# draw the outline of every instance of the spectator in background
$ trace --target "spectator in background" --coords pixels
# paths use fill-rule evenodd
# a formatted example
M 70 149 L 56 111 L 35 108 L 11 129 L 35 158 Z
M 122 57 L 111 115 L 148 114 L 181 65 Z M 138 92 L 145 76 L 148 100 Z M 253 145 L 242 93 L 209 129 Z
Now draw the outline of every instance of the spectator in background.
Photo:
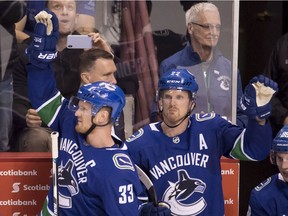
M 194 5 L 186 12 L 186 24 L 189 37 L 189 42 L 185 48 L 166 59 L 160 64 L 159 71 L 161 75 L 170 68 L 186 68 L 193 73 L 199 85 L 197 108 L 195 108 L 195 112 L 215 112 L 231 120 L 232 118 L 232 94 L 232 66 L 230 61 L 222 55 L 217 46 L 221 30 L 221 21 L 218 9 L 214 4 L 206 2 L 202 2 Z M 240 74 L 238 71 L 237 88 L 237 124 L 240 126 L 244 126 L 247 121 L 247 117 L 241 113 L 239 106 L 239 101 L 242 94 L 242 87 Z
M 153 38 L 158 64 L 159 64 L 164 60 L 177 52 L 181 50 L 187 45 L 189 36 L 188 32 L 185 34 L 176 33 L 170 29 L 163 29 L 159 30 L 153 30 Z M 152 103 L 152 112 L 150 116 L 150 122 L 154 122 L 159 120 L 157 114 L 157 107 L 156 103 Z M 180 3 L 183 8 L 183 10 L 186 14 L 186 12 L 193 4 L 199 3 L 199 1 L 184 1 L 180 0 Z M 147 0 L 146 3 L 149 16 L 151 15 L 153 4 L 151 0 Z
M 31 38 L 27 38 L 20 46 L 20 59 L 16 67 L 14 75 L 14 85 L 15 91 L 13 109 L 15 113 L 14 118 L 14 141 L 16 144 L 16 150 L 23 151 L 51 151 L 51 145 L 50 130 L 42 121 L 35 110 L 31 109 L 31 105 L 28 99 L 27 76 L 27 72 L 25 66 L 28 61 L 24 53 L 25 50 L 31 41 Z M 66 49 L 67 39 L 67 35 L 72 34 L 79 34 L 78 32 L 74 31 L 77 18 L 76 9 L 76 4 L 74 0 L 69 0 L 59 1 L 49 0 L 47 5 L 49 9 L 55 13 L 59 20 L 59 28 L 60 36 L 57 42 L 58 55 L 53 64 L 53 68 L 55 71 L 55 78 L 57 82 L 57 87 L 65 97 L 69 98 L 73 95 L 75 95 L 80 85 L 79 66 L 79 56 L 83 53 L 83 49 Z M 95 44 L 104 50 L 111 51 L 110 46 L 101 38 L 99 33 L 95 33 L 90 35 Z M 115 130 L 120 133 L 123 140 L 124 129 L 118 131 L 119 125 Z M 113 56 L 109 56 L 109 60 L 115 68 L 113 61 Z M 113 76 L 116 69 L 108 72 Z M 123 118 L 121 126 L 123 129 Z M 70 10 L 66 10 L 65 8 L 70 8 Z M 103 75 L 106 71 L 102 71 Z
M 36 23 L 34 18 L 36 14 L 45 8 L 47 3 L 47 0 L 38 1 L 30 0 L 26 0 L 27 8 L 27 12 L 25 16 L 17 23 L 16 24 L 16 35 L 18 43 L 20 43 L 24 40 L 31 36 L 31 34 L 33 31 Z M 78 0 L 76 1 L 77 5 L 77 12 L 78 16 L 77 21 L 75 28 L 79 33 L 84 34 L 91 33 L 95 27 L 95 1 L 93 0 Z M 57 3 L 58 1 L 56 0 L 52 0 Z
M 288 124 L 288 33 L 286 33 L 278 40 L 271 54 L 267 65 L 264 70 L 264 75 L 269 77 L 277 82 L 279 86 L 279 91 L 272 100 L 272 113 L 270 119 L 274 137 L 277 136 L 276 135 L 283 126 Z
M 180 34 L 175 32 L 170 29 L 162 29 L 160 30 L 156 29 L 158 30 L 153 30 L 153 39 L 158 63 L 162 62 L 165 59 L 175 53 L 184 48 L 187 41 L 185 34 Z M 152 10 L 153 6 L 153 2 L 150 0 L 146 0 L 146 4 L 149 17 L 150 17 Z M 194 3 L 191 1 L 190 5 Z
M 162 29 L 160 30 L 156 29 L 158 30 L 153 30 L 153 37 L 157 58 L 159 64 L 165 59 L 169 57 L 179 51 L 183 49 L 187 43 L 188 42 L 187 37 L 185 34 L 176 33 L 170 29 Z M 186 1 L 180 0 L 180 3 L 183 8 L 183 10 L 186 14 L 186 12 L 191 6 L 200 2 L 205 2 L 203 1 Z M 150 0 L 146 0 L 146 2 L 148 14 L 150 16 L 152 11 L 153 5 L 152 1 Z
M 284 125 L 282 129 L 278 133 L 274 139 L 270 155 L 270 160 L 273 165 L 277 165 L 278 169 L 278 173 L 270 177 L 261 183 L 256 187 L 252 191 L 250 196 L 249 207 L 248 211 L 247 216 L 269 216 L 276 215 L 278 216 L 283 215 L 287 215 L 288 211 L 288 125 Z
M 9 141 L 9 137 L 11 132 L 12 122 L 12 114 L 13 92 L 13 79 L 12 75 L 14 70 L 14 67 L 17 61 L 17 45 L 15 33 L 15 23 L 19 21 L 25 15 L 26 9 L 25 4 L 21 1 L 0 1 L 0 61 L 0 114 L 1 118 L 0 125 L 0 151 L 6 151 L 10 150 Z
M 31 42 L 33 38 L 29 37 L 24 40 L 22 44 L 19 44 L 19 60 L 15 66 L 15 70 L 13 75 L 14 79 L 14 97 L 13 108 L 14 116 L 13 127 L 14 137 L 13 144 L 16 144 L 15 148 L 21 151 L 39 151 L 43 152 L 51 150 L 51 146 L 50 132 L 49 128 L 45 125 L 40 126 L 42 122 L 35 110 L 30 110 L 31 106 L 30 101 L 28 98 L 27 75 L 26 65 L 28 60 L 25 54 L 25 50 Z M 67 40 L 67 36 L 71 34 L 80 34 L 74 31 L 77 20 L 76 5 L 76 0 L 68 0 L 58 1 L 50 0 L 47 2 L 47 7 L 53 11 L 58 16 L 59 22 L 59 31 L 60 35 L 57 44 L 58 55 L 53 63 L 53 67 L 55 71 L 55 76 L 59 90 L 68 98 L 76 94 L 80 84 L 80 79 L 78 71 L 79 63 L 79 57 L 84 50 L 76 49 L 71 50 L 66 48 Z M 33 115 L 33 119 L 38 120 L 35 122 L 27 121 L 27 128 L 25 117 L 30 116 L 28 114 Z
M 201 1 L 189 0 L 191 1 L 180 0 L 180 4 L 183 8 L 183 10 L 185 13 L 194 5 L 198 3 L 204 2 L 208 2 L 206 1 Z
M 94 0 L 76 0 L 77 4 L 77 8 L 78 18 L 76 25 L 76 31 L 82 34 L 87 34 L 93 32 L 96 26 L 95 17 L 95 5 L 96 1 Z

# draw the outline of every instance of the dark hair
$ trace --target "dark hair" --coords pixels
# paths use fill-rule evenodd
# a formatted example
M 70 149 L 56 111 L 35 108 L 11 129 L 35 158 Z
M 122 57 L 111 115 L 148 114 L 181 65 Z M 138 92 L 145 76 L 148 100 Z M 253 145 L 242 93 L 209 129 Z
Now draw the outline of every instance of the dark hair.
M 146 3 L 148 15 L 149 17 L 151 15 L 152 7 L 152 1 L 150 0 L 146 0 Z
M 208 2 L 207 1 L 203 1 L 191 0 L 190 1 L 184 0 L 180 0 L 180 4 L 182 5 L 184 13 L 185 12 L 186 12 L 194 5 L 198 3 L 204 2 Z
M 92 48 L 88 50 L 83 52 L 80 57 L 80 61 L 79 68 L 80 73 L 84 71 L 89 71 L 92 69 L 93 69 L 95 61 L 100 58 L 109 59 L 113 60 L 113 55 L 110 53 L 104 50 L 97 48 Z

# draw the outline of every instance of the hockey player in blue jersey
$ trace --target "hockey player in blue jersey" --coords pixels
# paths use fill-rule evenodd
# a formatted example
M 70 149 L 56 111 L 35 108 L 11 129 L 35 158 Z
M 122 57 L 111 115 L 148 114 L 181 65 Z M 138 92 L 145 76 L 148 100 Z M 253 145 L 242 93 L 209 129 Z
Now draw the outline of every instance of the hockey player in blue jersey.
M 199 90 L 197 93 L 197 105 L 194 109 L 195 112 L 215 112 L 225 117 L 230 120 L 232 119 L 232 111 L 231 107 L 232 101 L 232 85 L 232 65 L 230 60 L 225 57 L 219 48 L 218 42 L 221 36 L 221 16 L 217 6 L 211 2 L 207 2 L 203 1 L 191 6 L 185 13 L 187 32 L 186 36 L 189 42 L 183 49 L 162 61 L 159 67 L 159 71 L 160 75 L 172 68 L 185 68 L 192 72 L 195 77 L 199 86 Z M 240 98 L 243 93 L 240 72 L 237 70 L 237 124 L 245 127 L 248 119 L 241 111 L 239 104 Z
M 112 125 L 117 119 L 125 104 L 125 96 L 122 90 L 115 85 L 107 82 L 97 82 L 81 86 L 76 97 L 72 97 L 69 101 L 63 97 L 57 89 L 51 63 L 56 56 L 56 42 L 58 37 L 57 18 L 51 11 L 43 11 L 39 22 L 35 28 L 32 43 L 26 51 L 29 58 L 28 71 L 28 84 L 29 96 L 32 104 L 46 124 L 53 130 L 59 132 L 59 155 L 57 160 L 58 176 L 58 203 L 54 203 L 53 196 L 53 187 L 51 187 L 42 209 L 41 215 L 54 215 L 57 211 L 57 215 L 70 215 L 133 216 L 166 216 L 170 215 L 170 210 L 166 206 L 149 203 L 141 205 L 137 197 L 142 189 L 134 164 L 127 153 L 127 146 L 111 136 Z
M 139 130 L 129 138 L 126 141 L 130 155 L 135 163 L 141 167 L 151 179 L 154 184 L 158 198 L 170 204 L 172 215 L 183 216 L 193 215 L 224 216 L 224 203 L 220 162 L 221 155 L 229 158 L 252 161 L 265 159 L 269 154 L 272 138 L 271 128 L 267 118 L 271 111 L 270 99 L 277 89 L 277 84 L 271 80 L 263 76 L 253 78 L 246 88 L 241 101 L 243 110 L 250 118 L 246 129 L 232 124 L 215 113 L 197 114 L 191 115 L 196 104 L 196 95 L 198 86 L 193 75 L 185 69 L 171 69 L 160 78 L 158 84 L 158 101 L 159 111 L 162 118 L 161 122 L 152 123 Z
M 275 215 L 280 216 L 288 215 L 288 125 L 285 125 L 278 133 L 274 139 L 270 155 L 270 159 L 272 164 L 277 166 L 280 172 L 270 177 L 264 181 L 254 188 L 251 192 L 248 211 L 247 216 L 268 216 Z

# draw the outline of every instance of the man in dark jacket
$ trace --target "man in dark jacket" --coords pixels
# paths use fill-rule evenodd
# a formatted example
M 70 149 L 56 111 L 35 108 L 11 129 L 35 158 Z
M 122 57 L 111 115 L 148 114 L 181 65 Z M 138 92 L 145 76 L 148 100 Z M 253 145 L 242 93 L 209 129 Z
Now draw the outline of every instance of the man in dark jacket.
M 15 63 L 17 60 L 17 45 L 15 33 L 15 23 L 22 19 L 25 14 L 26 7 L 23 1 L 0 1 L 0 48 L 1 52 L 0 57 L 0 114 L 1 118 L 0 125 L 0 151 L 7 151 L 10 149 L 9 142 L 9 136 L 11 131 L 12 123 L 12 111 L 13 94 L 12 75 L 14 68 Z
M 24 53 L 31 41 L 30 37 L 21 44 L 19 49 L 20 57 L 15 70 L 14 77 L 14 88 L 15 90 L 13 107 L 14 111 L 14 125 L 15 139 L 14 141 L 19 151 L 29 151 L 40 152 L 51 151 L 51 145 L 50 130 L 46 125 L 42 124 L 42 121 L 35 110 L 31 109 L 31 105 L 28 97 L 27 88 L 27 71 L 25 66 L 28 61 Z M 74 0 L 69 1 L 58 1 L 57 4 L 52 1 L 48 1 L 47 7 L 57 15 L 59 22 L 59 31 L 60 35 L 57 44 L 57 48 L 58 52 L 57 57 L 53 62 L 53 68 L 55 72 L 55 78 L 57 83 L 57 87 L 66 98 L 69 98 L 77 92 L 81 82 L 79 72 L 79 64 L 80 56 L 83 52 L 83 49 L 66 49 L 67 41 L 67 36 L 71 34 L 80 34 L 74 31 L 77 18 L 76 8 L 76 4 Z M 93 42 L 98 41 L 97 37 L 91 36 Z M 74 9 L 72 10 L 64 10 L 69 7 Z M 120 132 L 124 134 L 124 130 L 118 132 Z
M 272 125 L 273 135 L 275 136 L 283 126 L 288 124 L 288 33 L 286 33 L 278 40 L 271 54 L 267 65 L 264 71 L 264 75 L 267 76 L 277 82 L 279 86 L 279 90 L 272 100 L 273 107 L 272 108 L 272 113 L 270 117 L 271 127 Z
M 31 107 L 28 97 L 27 76 L 26 64 L 29 62 L 25 54 L 25 50 L 30 43 L 32 39 L 28 38 L 19 45 L 19 60 L 15 67 L 15 71 L 13 75 L 14 83 L 14 96 L 13 109 L 14 115 L 13 126 L 14 138 L 13 142 L 20 151 L 40 151 L 42 152 L 51 150 L 51 143 L 49 129 L 44 125 L 39 126 L 42 121 L 35 110 L 29 110 Z M 72 1 L 65 1 L 56 3 L 52 1 L 48 1 L 47 6 L 57 14 L 59 21 L 59 31 L 60 35 L 57 44 L 58 55 L 53 64 L 57 86 L 63 95 L 69 98 L 71 96 L 77 92 L 80 84 L 80 78 L 78 73 L 79 57 L 84 50 L 70 50 L 66 48 L 67 40 L 67 36 L 70 34 L 78 34 L 74 31 L 77 18 L 76 7 L 76 1 L 70 0 Z M 25 117 L 28 110 L 35 115 L 35 119 L 39 117 L 39 123 L 33 124 L 27 122 L 27 128 Z M 55 8 L 62 8 L 62 10 L 58 9 L 58 13 Z M 71 8 L 73 10 L 67 10 L 67 8 Z
M 232 77 L 232 66 L 231 61 L 224 57 L 217 46 L 221 31 L 221 22 L 219 10 L 214 4 L 207 2 L 202 2 L 194 5 L 186 12 L 186 23 L 189 43 L 180 51 L 162 61 L 159 68 L 160 75 L 172 68 L 187 68 L 195 77 L 199 86 L 199 90 L 197 94 L 197 107 L 195 108 L 195 112 L 215 112 L 232 121 L 232 86 L 233 82 Z M 237 124 L 244 127 L 247 122 L 247 116 L 243 115 L 239 108 L 239 101 L 242 95 L 242 86 L 239 72 L 237 75 L 237 105 Z

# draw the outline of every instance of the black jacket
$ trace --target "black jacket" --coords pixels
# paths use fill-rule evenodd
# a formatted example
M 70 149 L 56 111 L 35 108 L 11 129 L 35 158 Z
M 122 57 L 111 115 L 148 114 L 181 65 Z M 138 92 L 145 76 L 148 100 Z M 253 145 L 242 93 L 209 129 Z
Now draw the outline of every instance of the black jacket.
M 277 42 L 271 54 L 267 65 L 264 71 L 264 74 L 278 83 L 279 90 L 278 93 L 273 96 L 272 101 L 273 106 L 271 115 L 270 120 L 273 131 L 274 137 L 278 131 L 282 128 L 284 119 L 288 116 L 288 33 L 284 34 Z
M 79 58 L 83 51 L 83 49 L 69 49 L 65 48 L 63 51 L 59 52 L 57 58 L 53 62 L 53 68 L 55 72 L 55 76 L 57 87 L 64 97 L 69 98 L 77 93 L 80 85 L 80 76 L 78 71 L 80 58 Z M 28 62 L 27 56 L 25 54 L 25 50 L 33 39 L 29 38 L 25 40 L 19 45 L 18 49 L 19 57 L 19 61 L 16 63 L 15 68 L 13 75 L 14 98 L 13 105 L 14 119 L 15 117 L 14 124 L 16 120 L 18 125 L 19 124 L 26 128 L 25 114 L 26 116 L 27 111 L 31 106 L 28 96 L 27 75 L 26 65 Z
M 1 54 L 0 57 L 0 81 L 10 78 L 13 72 L 13 68 L 17 60 L 17 44 L 15 30 L 15 23 L 21 20 L 25 14 L 26 9 L 24 1 L 0 1 L 0 38 L 2 46 L 0 45 Z M 3 58 L 3 56 L 8 57 L 5 55 L 9 55 L 9 58 Z
M 28 97 L 27 72 L 25 66 L 28 62 L 28 60 L 25 54 L 25 50 L 31 42 L 33 40 L 31 38 L 27 38 L 19 47 L 19 60 L 15 66 L 15 70 L 13 74 L 14 99 L 13 100 L 13 122 L 14 126 L 17 125 L 17 128 L 13 127 L 17 137 L 18 131 L 26 127 L 26 123 L 25 116 L 28 110 L 28 109 L 32 108 Z M 79 70 L 80 56 L 84 51 L 81 49 L 69 49 L 65 48 L 62 52 L 59 52 L 57 58 L 53 62 L 53 69 L 55 73 L 56 84 L 58 89 L 65 98 L 69 98 L 77 93 L 80 85 L 81 80 Z M 122 112 L 119 121 L 119 125 L 115 126 L 115 132 L 118 137 L 123 140 L 125 139 L 124 126 L 124 117 Z M 76 31 L 72 34 L 78 34 Z

